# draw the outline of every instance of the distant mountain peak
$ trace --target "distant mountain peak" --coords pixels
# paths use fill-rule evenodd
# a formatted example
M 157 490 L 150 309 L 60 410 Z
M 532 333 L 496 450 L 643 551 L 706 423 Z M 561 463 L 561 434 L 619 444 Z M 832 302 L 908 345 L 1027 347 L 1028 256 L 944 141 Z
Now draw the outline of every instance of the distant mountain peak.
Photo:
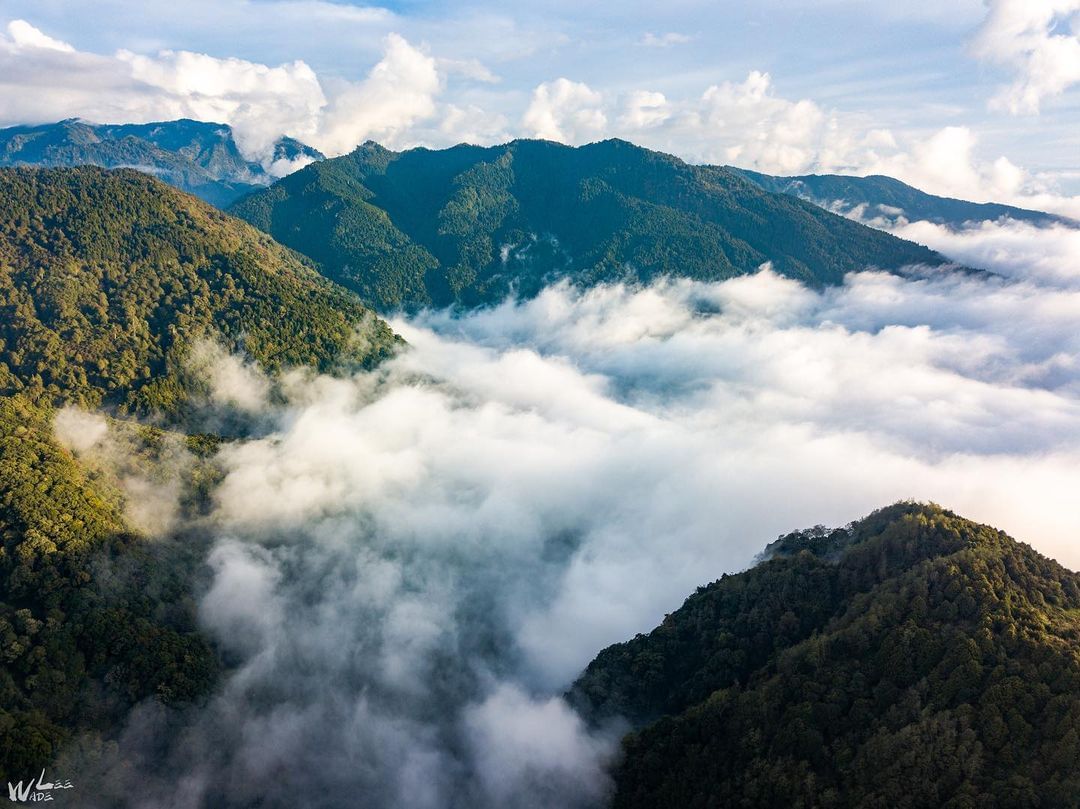
M 851 176 L 847 175 L 814 174 L 797 176 L 773 176 L 754 171 L 728 167 L 766 190 L 794 196 L 835 212 L 858 219 L 891 226 L 907 221 L 927 221 L 957 230 L 982 221 L 1012 220 L 1042 227 L 1057 225 L 1080 227 L 1080 223 L 1063 216 L 996 203 L 978 203 L 929 194 L 886 175 Z
M 227 124 L 184 119 L 136 124 L 100 124 L 72 118 L 53 124 L 11 127 L 0 130 L 0 166 L 38 165 L 51 167 L 60 166 L 95 165 L 110 168 L 126 166 L 135 167 L 221 207 L 254 189 L 269 185 L 277 177 L 270 171 L 281 169 L 280 163 L 295 164 L 323 159 L 323 154 L 293 138 L 283 137 L 275 143 L 266 163 L 246 158 L 237 145 L 232 128 Z

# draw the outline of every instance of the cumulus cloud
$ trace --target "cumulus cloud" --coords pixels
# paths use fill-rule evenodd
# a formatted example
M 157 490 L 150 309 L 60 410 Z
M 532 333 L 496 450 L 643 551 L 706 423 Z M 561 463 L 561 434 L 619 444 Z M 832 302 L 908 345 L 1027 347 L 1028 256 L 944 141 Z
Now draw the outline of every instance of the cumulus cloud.
M 441 79 L 434 59 L 410 44 L 402 37 L 392 34 L 387 39 L 385 55 L 362 83 L 341 87 L 327 109 L 314 141 L 315 145 L 331 154 L 339 154 L 350 150 L 364 140 L 375 138 L 391 146 L 396 145 L 398 136 L 412 124 L 435 114 L 435 97 L 441 88 Z
M 727 82 L 709 87 L 702 96 L 700 113 L 703 126 L 723 137 L 735 133 L 741 136 L 739 142 L 726 148 L 725 156 L 728 162 L 757 166 L 767 166 L 778 173 L 794 173 L 813 162 L 826 115 L 816 104 L 808 100 L 792 102 L 775 96 L 771 91 L 771 80 L 768 74 L 752 71 L 743 83 Z
M 552 140 L 564 143 L 582 143 L 602 137 L 607 123 L 607 117 L 602 108 L 603 96 L 584 83 L 571 81 L 565 78 L 560 78 L 550 82 L 544 82 L 535 88 L 531 102 L 522 119 L 522 127 L 528 136 Z
M 979 58 L 1005 66 L 1016 74 L 1014 82 L 1003 89 L 991 102 L 992 106 L 1017 114 L 1036 114 L 1044 100 L 1061 94 L 1080 81 L 1080 0 L 988 0 L 989 12 L 973 43 L 973 51 Z
M 671 116 L 670 107 L 666 98 L 662 93 L 646 91 L 634 91 L 625 98 L 623 111 L 619 119 L 619 124 L 623 127 L 636 130 L 650 128 L 664 123 Z
M 949 126 L 921 137 L 903 137 L 887 129 L 866 127 L 862 121 L 823 108 L 810 99 L 789 99 L 777 94 L 770 74 L 752 70 L 743 81 L 712 84 L 697 98 L 670 99 L 659 91 L 635 90 L 610 98 L 584 85 L 563 79 L 538 86 L 523 123 L 526 134 L 576 144 L 615 135 L 655 148 L 672 151 L 694 161 L 731 164 L 772 174 L 787 175 L 808 173 L 879 174 L 891 175 L 932 193 L 979 201 L 1006 202 L 1075 216 L 1080 215 L 1080 199 L 1056 194 L 1049 183 L 1000 156 L 989 160 L 980 156 L 978 135 L 966 126 Z
M 393 146 L 407 128 L 434 115 L 443 80 L 434 59 L 396 34 L 387 35 L 383 57 L 360 82 L 321 80 L 303 60 L 271 67 L 237 58 L 219 58 L 207 54 L 168 50 L 146 55 L 123 49 L 110 56 L 82 52 L 51 38 L 24 21 L 16 20 L 8 24 L 6 36 L 0 35 L 0 119 L 15 123 L 47 122 L 75 116 L 98 122 L 143 122 L 189 117 L 232 125 L 240 148 L 249 157 L 270 163 L 273 144 L 283 135 L 293 136 L 331 155 L 349 151 L 366 138 L 380 139 Z M 277 173 L 296 167 L 277 165 Z
M 384 37 L 382 59 L 356 80 L 317 75 L 307 63 L 298 60 L 275 66 L 181 50 L 103 55 L 81 51 L 18 19 L 0 37 L 0 122 L 45 122 L 73 116 L 106 122 L 164 120 L 183 116 L 232 124 L 244 154 L 259 160 L 277 177 L 301 167 L 303 162 L 271 161 L 271 145 L 286 133 L 333 155 L 348 151 L 369 138 L 394 148 L 467 142 L 492 145 L 521 135 L 577 144 L 617 136 L 697 162 L 729 163 L 774 174 L 826 173 L 891 175 L 934 193 L 981 201 L 1006 202 L 1080 218 L 1080 198 L 1060 194 L 1053 176 L 1034 174 L 1001 155 L 984 155 L 976 130 L 957 124 L 919 135 L 891 130 L 856 113 L 829 109 L 809 98 L 785 98 L 767 72 L 751 71 L 741 80 L 718 81 L 699 91 L 676 96 L 645 86 L 610 92 L 564 76 L 535 86 L 523 112 L 508 105 L 510 95 L 476 91 L 499 78 L 478 59 L 439 56 L 392 33 Z M 988 53 L 1016 54 L 998 41 L 1030 40 L 1022 31 L 1048 17 L 1047 39 L 1055 53 L 1079 46 L 1063 29 L 1067 3 L 1055 1 L 1033 4 L 995 3 L 980 39 Z M 1031 76 L 1064 75 L 1031 56 Z M 679 35 L 655 35 L 647 44 L 674 44 Z M 448 84 L 468 84 L 470 92 L 447 92 Z
M 69 44 L 48 36 L 23 20 L 13 20 L 8 24 L 7 29 L 11 44 L 14 48 L 22 50 L 27 49 L 38 49 L 51 50 L 68 53 L 74 52 L 74 48 Z

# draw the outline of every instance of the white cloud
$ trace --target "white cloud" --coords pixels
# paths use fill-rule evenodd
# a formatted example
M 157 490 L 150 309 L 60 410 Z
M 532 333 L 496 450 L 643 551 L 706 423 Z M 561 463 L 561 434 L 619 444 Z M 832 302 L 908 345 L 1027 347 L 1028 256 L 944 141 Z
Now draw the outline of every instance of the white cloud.
M 752 71 L 744 82 L 737 84 L 729 82 L 709 87 L 702 96 L 700 113 L 704 132 L 723 140 L 738 140 L 725 148 L 727 162 L 766 167 L 775 172 L 785 174 L 795 173 L 812 164 L 819 148 L 826 115 L 817 105 L 807 99 L 792 102 L 776 97 L 771 90 L 771 80 L 768 74 Z
M 48 36 L 23 20 L 12 20 L 7 27 L 8 35 L 12 44 L 19 49 L 27 48 L 53 50 L 63 52 L 74 52 L 74 48 L 69 44 Z
M 461 59 L 439 58 L 437 64 L 440 70 L 446 74 L 459 75 L 477 82 L 492 84 L 498 83 L 501 79 L 485 65 L 475 58 Z
M 1042 284 L 1080 290 L 1080 268 L 1077 261 L 1080 256 L 1080 229 L 1062 226 L 1042 228 L 1020 222 L 984 222 L 959 231 L 926 222 L 913 222 L 890 230 L 898 236 L 927 245 L 968 266 L 989 268 L 1007 277 L 1036 280 Z
M 1059 194 L 1051 178 L 1027 171 L 1003 156 L 985 155 L 975 129 L 957 125 L 915 135 L 886 128 L 859 115 L 828 109 L 808 98 L 787 98 L 778 93 L 770 74 L 751 70 L 744 80 L 716 82 L 699 93 L 678 97 L 645 87 L 610 94 L 564 77 L 536 85 L 522 116 L 510 111 L 503 102 L 515 94 L 490 95 L 482 88 L 498 78 L 478 59 L 437 56 L 393 33 L 385 37 L 383 57 L 358 82 L 318 76 L 303 60 L 275 66 L 178 50 L 138 53 L 122 50 L 110 56 L 81 52 L 19 19 L 0 38 L 0 122 L 51 121 L 73 116 L 100 121 L 151 121 L 184 116 L 233 124 L 241 147 L 279 177 L 299 167 L 300 163 L 269 164 L 269 145 L 282 134 L 292 135 L 332 155 L 348 151 L 367 138 L 397 149 L 415 145 L 443 146 L 464 141 L 488 145 L 520 136 L 546 138 L 574 145 L 615 135 L 698 162 L 729 163 L 774 174 L 827 173 L 885 173 L 935 193 L 980 201 L 999 201 L 1080 217 L 1080 198 Z M 995 4 L 980 43 L 1007 39 L 1052 8 L 1063 14 L 1063 2 L 1031 6 Z M 468 82 L 471 92 L 445 94 L 449 82 Z M 1056 30 L 1046 36 L 1055 41 L 1069 38 Z M 393 20 L 381 14 L 379 24 Z
M 182 481 L 194 460 L 178 434 L 162 433 L 153 452 L 147 452 L 144 438 L 130 425 L 123 422 L 111 422 L 99 414 L 85 412 L 73 406 L 67 406 L 58 410 L 54 418 L 54 433 L 57 440 L 97 474 L 102 475 L 109 486 L 121 494 L 124 515 L 129 525 L 149 536 L 160 536 L 172 529 L 180 517 L 179 498 L 183 488 Z
M 531 102 L 522 119 L 522 126 L 527 136 L 575 144 L 586 142 L 602 136 L 607 124 L 607 117 L 602 108 L 603 96 L 583 83 L 570 81 L 564 77 L 543 83 L 535 88 Z
M 629 129 L 638 130 L 657 126 L 665 122 L 671 115 L 670 108 L 666 98 L 662 93 L 646 91 L 633 91 L 624 100 L 623 111 L 619 118 L 620 126 Z
M 348 151 L 364 140 L 375 139 L 393 147 L 412 124 L 433 116 L 436 110 L 435 99 L 441 88 L 441 79 L 434 59 L 411 45 L 400 36 L 393 34 L 387 38 L 385 56 L 362 83 L 342 87 L 336 94 L 325 112 L 313 144 L 333 155 Z
M 503 115 L 489 113 L 483 109 L 474 105 L 463 107 L 452 104 L 445 104 L 442 109 L 442 114 L 438 129 L 439 140 L 445 143 L 466 143 L 486 145 L 507 142 L 513 138 L 508 120 Z
M 611 748 L 610 740 L 599 740 L 590 735 L 581 719 L 559 698 L 536 700 L 514 686 L 502 685 L 481 703 L 469 708 L 465 716 L 469 741 L 478 760 L 483 762 L 480 772 L 483 787 L 492 805 L 540 809 L 557 805 L 568 809 L 600 805 L 612 786 L 603 766 Z
M 315 72 L 303 62 L 271 67 L 234 58 L 220 59 L 208 55 L 188 52 L 162 51 L 151 57 L 121 50 L 115 55 L 121 65 L 125 64 L 133 86 L 151 88 L 156 91 L 154 105 L 164 107 L 167 114 L 161 115 L 155 110 L 149 117 L 169 119 L 183 117 L 227 123 L 233 127 L 239 148 L 247 155 L 265 155 L 271 153 L 273 145 L 282 134 L 295 132 L 297 137 L 310 138 L 315 134 L 314 125 L 326 101 Z
M 652 32 L 646 32 L 638 43 L 647 47 L 669 47 L 674 45 L 685 44 L 694 40 L 692 36 L 675 32 L 669 32 L 661 34 L 657 34 Z
M 144 122 L 188 117 L 231 124 L 239 146 L 250 158 L 268 158 L 274 141 L 288 134 L 333 155 L 348 151 L 367 138 L 380 139 L 393 146 L 410 126 L 434 116 L 442 81 L 434 59 L 395 34 L 386 37 L 384 56 L 361 82 L 323 82 L 304 61 L 296 61 L 274 67 L 235 58 L 221 58 L 194 52 L 165 50 L 150 55 L 121 50 L 111 57 L 80 52 L 45 35 L 22 20 L 9 24 L 7 37 L 0 36 L 0 119 L 12 122 L 47 122 L 75 116 L 98 122 Z M 278 173 L 296 166 L 276 166 Z
M 989 12 L 973 43 L 973 52 L 981 59 L 1006 66 L 1016 74 L 1016 80 L 993 99 L 992 105 L 1015 114 L 1036 114 L 1046 98 L 1060 95 L 1080 81 L 1080 0 L 988 0 Z

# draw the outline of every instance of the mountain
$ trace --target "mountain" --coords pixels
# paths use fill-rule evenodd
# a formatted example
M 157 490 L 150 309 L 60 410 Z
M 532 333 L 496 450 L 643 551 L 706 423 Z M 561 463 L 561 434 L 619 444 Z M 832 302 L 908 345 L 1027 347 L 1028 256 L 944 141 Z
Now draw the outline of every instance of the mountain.
M 54 432 L 55 407 L 65 402 L 166 419 L 184 430 L 187 398 L 200 392 L 200 380 L 188 370 L 189 352 L 204 338 L 245 353 L 270 371 L 286 365 L 371 365 L 392 354 L 401 341 L 352 294 L 321 277 L 304 259 L 250 226 L 137 170 L 86 167 L 48 169 L 0 168 L 0 744 L 0 782 L 16 780 L 51 764 L 62 744 L 96 745 L 141 702 L 182 706 L 202 698 L 216 682 L 220 658 L 197 627 L 193 589 L 205 560 L 206 537 L 186 534 L 181 542 L 150 542 L 125 516 L 124 480 L 174 481 L 188 516 L 199 513 L 219 473 L 212 458 L 221 440 L 212 436 L 171 433 L 131 420 L 109 419 L 110 434 L 124 437 L 123 475 L 61 445 Z
M 901 219 L 909 221 L 927 221 L 959 230 L 972 223 L 1009 219 L 1042 227 L 1057 225 L 1080 227 L 1080 223 L 1062 216 L 993 203 L 978 203 L 932 195 L 890 177 L 878 175 L 859 177 L 836 175 L 812 175 L 780 177 L 729 167 L 767 191 L 796 197 L 845 216 L 855 216 L 862 221 L 878 221 L 891 226 L 899 223 Z
M 615 807 L 783 806 L 788 807 L 955 807 L 1080 806 L 1080 577 L 995 529 L 966 520 L 935 506 L 897 504 L 839 530 L 812 529 L 780 538 L 757 566 L 702 587 L 652 632 L 602 651 L 575 685 L 569 697 L 596 722 L 618 714 L 633 722 L 617 767 Z
M 490 148 L 463 145 L 443 150 L 414 149 L 398 153 L 369 142 L 348 155 L 314 164 L 238 201 L 230 211 L 315 260 L 327 276 L 358 293 L 379 310 L 454 303 L 472 307 L 499 301 L 511 293 L 530 296 L 560 277 L 584 284 L 626 280 L 646 282 L 662 274 L 710 281 L 754 272 L 767 261 L 779 272 L 817 286 L 841 282 L 845 273 L 873 266 L 893 271 L 912 264 L 942 265 L 946 260 L 932 251 L 866 227 L 789 196 L 768 193 L 730 168 L 691 166 L 674 157 L 614 139 L 577 148 L 544 141 L 522 140 Z
M 205 337 L 233 350 L 243 350 L 270 370 L 285 364 L 306 364 L 325 369 L 338 362 L 375 363 L 394 350 L 396 337 L 351 294 L 321 277 L 304 259 L 243 222 L 138 171 L 85 168 L 0 170 L 0 395 L 24 393 L 35 398 L 116 407 L 130 412 L 180 412 L 185 401 L 185 361 L 192 344 Z
M 230 126 L 186 119 L 146 124 L 101 125 L 70 119 L 53 124 L 0 128 L 0 166 L 66 167 L 83 165 L 138 168 L 222 208 L 254 188 L 269 185 L 275 178 L 262 163 L 246 159 L 239 151 Z M 274 146 L 270 162 L 294 163 L 323 159 L 321 153 L 291 138 L 282 138 Z

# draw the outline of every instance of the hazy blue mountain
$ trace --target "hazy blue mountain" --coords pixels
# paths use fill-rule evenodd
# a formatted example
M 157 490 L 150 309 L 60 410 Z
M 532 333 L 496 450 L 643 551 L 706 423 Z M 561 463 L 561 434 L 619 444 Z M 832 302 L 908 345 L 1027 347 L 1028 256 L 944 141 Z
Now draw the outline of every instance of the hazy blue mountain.
M 139 169 L 221 207 L 255 188 L 266 186 L 274 180 L 261 163 L 245 159 L 238 149 L 230 126 L 187 119 L 144 124 L 100 125 L 72 119 L 57 123 L 33 126 L 18 126 L 0 130 L 0 166 L 34 166 L 53 167 L 95 165 L 107 168 L 128 167 Z M 291 138 L 281 138 L 274 147 L 273 160 L 322 159 L 321 153 Z
M 840 283 L 846 273 L 872 266 L 893 271 L 914 264 L 942 265 L 946 259 L 928 249 L 856 223 L 791 196 L 769 193 L 730 168 L 693 166 L 673 157 L 615 139 L 576 148 L 545 141 L 520 140 L 490 148 L 463 145 L 443 150 L 414 149 L 395 153 L 369 141 L 347 156 L 315 163 L 235 203 L 231 211 L 316 261 L 327 276 L 352 289 L 381 310 L 432 304 L 484 305 L 513 293 L 528 296 L 564 276 L 584 285 L 614 281 L 644 282 L 665 275 L 713 281 L 753 272 L 769 261 L 778 272 L 816 286 Z
M 618 714 L 634 723 L 615 773 L 617 808 L 686 809 L 725 806 L 842 807 L 952 807 L 1079 806 L 1080 795 L 1080 576 L 993 528 L 977 524 L 935 506 L 899 503 L 842 529 L 798 531 L 773 543 L 759 565 L 701 588 L 652 632 L 602 651 L 575 685 L 569 697 L 596 722 Z
M 813 175 L 778 177 L 743 169 L 731 168 L 767 191 L 791 195 L 844 215 L 859 214 L 859 218 L 869 221 L 878 220 L 891 224 L 896 223 L 901 217 L 909 221 L 923 220 L 957 229 L 964 227 L 967 223 L 1010 219 L 1042 227 L 1057 224 L 1080 226 L 1077 222 L 1057 215 L 995 203 L 977 203 L 929 194 L 893 178 L 879 175 L 856 177 L 840 175 Z

